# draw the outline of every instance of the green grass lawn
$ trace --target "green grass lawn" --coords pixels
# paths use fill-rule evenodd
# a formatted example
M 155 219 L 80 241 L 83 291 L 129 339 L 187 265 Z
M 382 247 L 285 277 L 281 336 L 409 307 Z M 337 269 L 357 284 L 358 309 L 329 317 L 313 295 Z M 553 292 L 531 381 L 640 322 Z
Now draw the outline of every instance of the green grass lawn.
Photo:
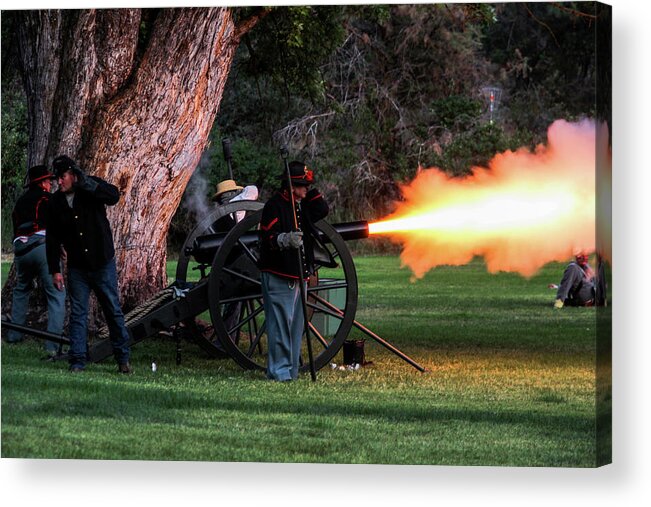
M 41 344 L 31 340 L 19 345 L 2 344 L 2 457 L 307 462 L 473 465 L 566 466 L 590 467 L 597 462 L 595 419 L 595 309 L 586 308 L 551 309 L 554 293 L 545 286 L 560 279 L 563 265 L 551 264 L 530 280 L 511 274 L 489 275 L 480 260 L 461 267 L 441 267 L 413 283 L 397 257 L 369 256 L 356 258 L 360 297 L 357 318 L 428 369 L 423 374 L 372 341 L 366 341 L 366 356 L 374 363 L 358 371 L 320 370 L 316 384 L 306 374 L 297 382 L 285 384 L 267 382 L 260 372 L 243 371 L 231 360 L 210 360 L 195 344 L 184 344 L 182 365 L 175 365 L 175 344 L 160 337 L 134 346 L 132 354 L 135 375 L 119 377 L 110 361 L 91 366 L 82 374 L 69 374 L 64 363 L 40 362 Z M 149 369 L 152 358 L 156 359 L 159 371 Z

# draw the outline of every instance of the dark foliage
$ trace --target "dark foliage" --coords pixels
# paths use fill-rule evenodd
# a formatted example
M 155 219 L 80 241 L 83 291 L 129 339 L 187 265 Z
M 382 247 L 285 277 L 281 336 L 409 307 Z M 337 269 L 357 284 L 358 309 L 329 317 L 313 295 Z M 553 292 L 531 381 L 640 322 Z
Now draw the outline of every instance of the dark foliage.
M 23 186 L 27 169 L 27 148 L 28 140 L 27 117 L 27 106 L 17 62 L 17 42 L 15 36 L 15 15 L 11 12 L 3 12 L 2 19 L 2 45 L 1 116 L 1 163 L 2 223 L 1 234 L 3 251 L 10 251 L 13 237 L 11 214 L 15 202 L 23 190 Z
M 526 3 L 499 4 L 496 8 L 497 22 L 487 28 L 482 41 L 485 55 L 498 66 L 506 98 L 504 119 L 507 125 L 534 132 L 539 140 L 551 122 L 559 118 L 572 119 L 595 115 L 596 71 L 595 30 L 595 3 L 580 2 L 571 4 Z

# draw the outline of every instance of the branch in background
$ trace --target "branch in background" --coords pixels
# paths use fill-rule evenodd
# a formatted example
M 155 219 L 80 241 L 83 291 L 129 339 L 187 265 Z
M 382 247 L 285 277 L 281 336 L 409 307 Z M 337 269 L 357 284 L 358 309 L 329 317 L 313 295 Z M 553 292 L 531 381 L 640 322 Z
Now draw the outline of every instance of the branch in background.
M 295 151 L 301 151 L 309 147 L 312 158 L 314 158 L 317 144 L 317 134 L 319 126 L 325 126 L 324 124 L 336 114 L 332 111 L 328 111 L 323 113 L 307 115 L 303 117 L 294 119 L 284 127 L 273 134 L 273 138 L 279 144 L 294 146 Z
M 526 10 L 527 10 L 529 14 L 535 21 L 548 30 L 554 40 L 557 47 L 560 48 L 560 45 L 554 33 L 547 23 L 545 23 L 541 20 L 536 17 L 525 3 L 524 6 Z
M 262 19 L 268 15 L 271 11 L 271 7 L 259 7 L 254 10 L 250 15 L 244 18 L 237 23 L 234 36 L 238 43 L 242 36 L 243 36 L 247 33 Z
M 553 2 L 552 5 L 557 8 L 578 17 L 583 17 L 587 18 L 591 20 L 596 20 L 598 16 L 591 14 L 587 13 L 574 9 L 565 6 L 557 2 Z

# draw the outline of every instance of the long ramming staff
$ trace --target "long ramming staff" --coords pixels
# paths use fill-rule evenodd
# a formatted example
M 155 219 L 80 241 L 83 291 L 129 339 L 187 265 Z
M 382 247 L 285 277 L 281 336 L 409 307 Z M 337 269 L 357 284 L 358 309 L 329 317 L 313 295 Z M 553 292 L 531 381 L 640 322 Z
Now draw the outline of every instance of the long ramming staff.
M 63 345 L 69 345 L 70 341 L 64 334 L 57 334 L 14 323 L 2 317 L 1 322 L 2 327 L 18 331 L 32 336 L 37 338 L 44 339 Z
M 233 180 L 234 178 L 233 176 L 232 163 L 231 144 L 230 139 L 226 137 L 222 139 L 223 154 L 224 158 L 227 163 L 229 174 L 230 179 Z
M 316 374 L 309 328 L 309 320 L 307 310 L 307 301 L 306 290 L 303 281 L 303 275 L 305 272 L 305 267 L 303 262 L 303 258 L 301 254 L 301 248 L 296 249 L 297 255 L 297 263 L 299 270 L 299 277 L 300 291 L 303 310 L 304 322 L 304 327 L 307 345 L 310 370 L 312 381 L 316 381 Z M 284 161 L 287 179 L 295 231 L 299 231 L 298 223 L 290 171 L 288 160 L 288 150 L 284 145 L 281 149 L 281 156 Z

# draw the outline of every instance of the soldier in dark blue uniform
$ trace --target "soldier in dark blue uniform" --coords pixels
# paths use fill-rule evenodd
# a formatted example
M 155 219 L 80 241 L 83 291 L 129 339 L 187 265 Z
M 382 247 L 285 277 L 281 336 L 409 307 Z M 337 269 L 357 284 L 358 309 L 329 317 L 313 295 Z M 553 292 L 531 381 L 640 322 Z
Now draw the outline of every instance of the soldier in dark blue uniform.
M 271 380 L 286 381 L 297 379 L 299 370 L 301 343 L 304 326 L 303 309 L 299 283 L 305 283 L 314 268 L 313 238 L 316 232 L 313 224 L 328 214 L 328 205 L 316 189 L 308 190 L 313 181 L 313 173 L 301 162 L 290 162 L 290 170 L 298 229 L 294 225 L 294 214 L 286 176 L 281 177 L 283 182 L 279 191 L 265 204 L 260 225 L 261 244 L 260 267 L 268 340 L 268 354 L 267 375 Z M 302 269 L 297 262 L 296 249 L 300 250 L 302 257 Z
M 70 345 L 69 354 L 70 370 L 74 372 L 84 371 L 87 352 L 87 324 L 90 290 L 95 292 L 107 322 L 114 355 L 120 373 L 132 373 L 129 361 L 129 336 L 119 302 L 114 246 L 110 227 L 106 214 L 106 207 L 118 203 L 119 191 L 116 187 L 97 177 L 87 175 L 68 156 L 59 156 L 53 162 L 54 172 L 58 179 L 60 189 L 51 197 L 47 239 L 47 258 L 54 285 L 61 290 L 63 286 L 63 278 L 60 267 L 60 246 L 64 246 L 67 252 L 68 280 L 71 308 L 69 328 Z
M 21 325 L 25 324 L 30 294 L 34 278 L 38 277 L 47 297 L 48 311 L 48 320 L 47 331 L 56 334 L 62 334 L 65 314 L 65 291 L 56 289 L 49 274 L 46 253 L 46 230 L 48 209 L 48 203 L 51 197 L 51 184 L 54 177 L 45 165 L 38 165 L 30 168 L 28 172 L 28 189 L 17 201 L 12 214 L 14 233 L 14 259 L 17 275 L 16 285 L 13 292 L 12 311 L 12 322 Z M 59 348 L 55 342 L 46 341 L 46 349 L 49 357 L 55 356 Z M 11 343 L 22 341 L 22 333 L 13 330 L 8 333 L 7 341 Z

